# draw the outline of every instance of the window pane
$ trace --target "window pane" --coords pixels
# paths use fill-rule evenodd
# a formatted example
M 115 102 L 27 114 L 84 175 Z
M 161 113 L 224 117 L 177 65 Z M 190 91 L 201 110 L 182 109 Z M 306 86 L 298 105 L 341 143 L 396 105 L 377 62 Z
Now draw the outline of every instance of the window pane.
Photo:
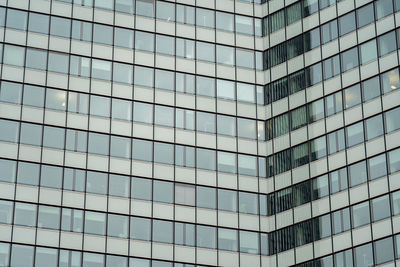
M 18 171 L 17 182 L 21 184 L 38 185 L 39 183 L 39 167 L 40 165 L 30 163 L 20 162 L 19 161 L 18 167 Z
M 199 26 L 211 28 L 213 28 L 215 27 L 214 18 L 214 11 L 204 9 L 200 8 L 196 8 L 196 25 Z
M 219 210 L 223 210 L 235 212 L 237 211 L 237 192 L 235 191 L 228 190 L 218 189 L 218 208 Z
M 132 30 L 128 29 L 119 28 L 115 27 L 114 30 L 114 45 L 117 46 L 127 48 L 133 49 L 134 32 Z M 132 1 L 124 0 L 130 2 L 132 5 Z M 128 11 L 124 11 L 122 12 L 126 12 Z
M 221 12 L 216 12 L 216 29 L 228 31 L 233 31 L 234 25 L 234 18 L 232 14 Z
M 362 81 L 363 100 L 366 101 L 370 100 L 377 97 L 381 94 L 380 89 L 380 85 L 379 76 L 376 76 L 376 77 L 369 79 L 363 82 Z
M 17 83 L 3 81 L 1 82 L 0 93 L 0 102 L 8 102 L 17 104 L 21 103 L 22 85 Z M 40 100 L 40 95 L 35 96 Z M 24 105 L 25 103 L 25 98 L 24 100 Z
M 4 59 L 3 63 L 6 64 L 18 66 L 24 66 L 25 50 L 25 48 L 11 45 L 4 45 Z
M 369 177 L 371 180 L 387 175 L 387 167 L 386 156 L 387 155 L 384 154 L 368 159 Z
M 158 242 L 168 243 L 172 243 L 173 239 L 173 223 L 171 222 L 159 220 L 153 220 L 153 241 Z
M 136 0 L 136 14 L 142 16 L 150 17 L 154 17 L 154 0 Z
M 214 188 L 199 186 L 198 185 L 196 189 L 197 195 L 197 206 L 202 208 L 206 208 L 215 209 L 216 207 L 216 189 Z
M 11 257 L 11 262 L 10 266 L 16 266 L 33 267 L 34 259 L 34 247 L 32 246 L 28 246 L 12 244 Z
M 358 57 L 357 48 L 354 48 L 341 53 L 342 71 L 345 72 L 349 70 L 358 66 Z
M 362 122 L 355 124 L 346 128 L 347 140 L 347 146 L 350 147 L 351 147 L 360 143 L 364 141 L 364 137 L 363 124 Z
M 396 38 L 394 30 L 393 32 L 388 33 L 378 38 L 379 52 L 379 56 L 381 57 L 392 52 L 396 50 Z
M 15 182 L 16 174 L 16 166 L 17 162 L 15 161 L 8 160 L 4 159 L 0 159 L 0 181 L 9 182 Z
M 361 64 L 365 64 L 377 59 L 377 53 L 376 40 L 372 40 L 368 42 L 363 44 L 360 46 L 360 50 Z
M 105 235 L 106 227 L 105 223 L 106 219 L 106 213 L 94 212 L 85 211 L 85 233 L 103 235 Z
M 392 91 L 397 89 L 400 88 L 400 81 L 399 72 L 397 68 L 393 70 L 392 70 L 380 75 L 381 81 L 381 85 L 384 94 L 392 92 Z
M 39 205 L 38 223 L 38 227 L 53 229 L 57 230 L 59 229 L 60 213 L 60 208 Z
M 369 202 L 367 201 L 353 206 L 351 207 L 352 215 L 352 223 L 354 228 L 370 223 L 370 219 Z M 361 265 L 359 266 L 364 266 L 362 265 Z
M 196 44 L 196 55 L 198 60 L 206 61 L 211 62 L 215 62 L 215 47 L 213 44 L 205 43 L 197 41 Z
M 349 167 L 350 182 L 350 186 L 354 186 L 358 185 L 367 181 L 367 174 L 366 165 L 366 161 L 362 161 L 362 162 L 354 164 L 350 166 Z
M 109 194 L 113 196 L 125 197 L 129 197 L 130 183 L 130 178 L 127 176 L 118 175 L 110 174 L 109 177 Z
M 0 132 L 0 140 L 3 141 L 17 143 L 18 139 L 19 127 L 19 123 L 14 121 L 2 120 L 0 118 L 0 129 L 2 129 Z M 27 135 L 27 133 L 24 126 L 24 136 L 21 137 L 21 141 L 19 142 L 25 142 L 28 140 L 25 140 L 25 135 Z
M 151 221 L 150 219 L 135 217 L 131 217 L 130 224 L 130 238 L 138 240 L 144 240 L 148 241 L 151 240 Z
M 46 93 L 46 98 L 45 107 L 47 108 L 54 109 L 58 110 L 65 111 L 66 107 L 66 92 L 64 91 L 47 88 Z
M 372 218 L 373 222 L 384 219 L 390 217 L 390 210 L 389 195 L 384 195 L 384 196 L 377 198 L 373 199 L 371 205 L 372 203 Z
M 88 171 L 87 174 L 87 179 L 86 190 L 88 193 L 103 194 L 103 195 L 107 194 L 108 184 L 108 175 L 105 173 L 96 172 Z
M 174 162 L 174 148 L 172 144 L 168 144 L 156 142 L 154 144 L 154 162 L 165 164 L 173 164 Z
M 139 86 L 148 87 L 153 87 L 154 85 L 154 69 L 135 66 L 134 69 L 134 84 Z
M 37 205 L 21 203 L 17 202 L 15 203 L 14 224 L 18 225 L 29 226 L 36 226 Z
M 153 160 L 153 149 L 152 142 L 148 141 L 132 139 L 132 159 L 136 160 L 151 161 Z
M 218 249 L 223 250 L 233 251 L 237 251 L 238 247 L 238 235 L 237 230 L 233 230 L 220 228 L 219 230 L 218 228 Z
M 393 2 L 390 0 L 379 0 L 375 2 L 376 14 L 378 20 L 388 15 L 393 13 Z
M 107 235 L 110 236 L 122 238 L 127 238 L 128 236 L 128 221 L 129 217 L 128 216 L 124 216 L 113 214 L 108 214 L 108 218 L 107 223 L 108 223 L 107 228 Z
M 356 29 L 355 20 L 355 12 L 352 12 L 348 14 L 340 17 L 339 20 L 339 28 L 340 36 L 342 36 L 346 34 L 355 30 Z
M 113 81 L 116 82 L 124 83 L 128 84 L 132 84 L 133 78 L 133 69 L 131 65 L 118 63 L 113 63 Z
M 389 261 L 393 261 L 394 259 L 393 240 L 392 236 L 384 239 L 374 242 L 375 262 L 378 265 Z
M 19 30 L 26 31 L 27 23 L 28 12 L 12 9 L 7 9 L 7 16 L 6 27 L 9 28 L 17 29 Z
M 53 16 L 51 17 L 50 34 L 52 35 L 68 38 L 70 37 L 70 33 L 71 21 L 70 19 L 66 19 L 58 17 Z
M 109 153 L 109 136 L 104 134 L 90 133 L 89 132 L 88 152 L 91 153 L 104 155 L 108 155 Z
M 357 18 L 358 28 L 360 28 L 365 26 L 373 22 L 374 20 L 374 10 L 373 3 L 370 4 L 365 6 L 364 6 L 358 9 L 357 10 Z
M 354 258 L 355 264 L 354 266 L 356 267 L 373 266 L 373 259 L 372 244 L 370 243 L 365 245 L 357 247 L 354 250 Z
M 120 137 L 116 136 L 111 136 L 110 156 L 117 157 L 125 158 L 129 159 L 131 156 L 131 139 L 129 138 Z
M 133 177 L 132 179 L 131 188 L 131 192 L 132 198 L 137 199 L 147 200 L 151 200 L 152 198 L 152 181 L 148 179 Z
M 62 179 L 63 169 L 60 167 L 52 166 L 42 165 L 41 172 L 41 178 L 40 182 L 41 186 L 49 187 L 54 188 L 58 188 L 60 189 L 62 185 Z
M 157 19 L 161 19 L 169 21 L 175 21 L 175 6 L 174 4 L 165 2 L 157 1 L 157 8 L 156 12 L 157 16 Z
M 153 105 L 151 104 L 147 104 L 138 102 L 134 102 L 133 119 L 133 120 L 137 122 L 148 123 L 150 124 L 153 123 Z
M 366 131 L 366 136 L 367 140 L 370 140 L 376 137 L 383 135 L 383 124 L 382 115 L 377 115 L 365 121 Z

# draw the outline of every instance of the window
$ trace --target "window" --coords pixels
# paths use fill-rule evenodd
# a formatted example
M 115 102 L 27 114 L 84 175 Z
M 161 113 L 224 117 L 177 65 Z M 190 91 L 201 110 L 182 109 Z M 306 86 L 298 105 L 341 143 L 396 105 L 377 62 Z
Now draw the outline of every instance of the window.
M 95 7 L 98 8 L 112 10 L 114 9 L 114 5 L 113 5 L 114 3 L 107 0 L 96 0 L 95 3 Z
M 173 164 L 174 162 L 174 147 L 172 144 L 168 144 L 156 142 L 154 142 L 154 162 L 158 163 L 167 164 Z
M 226 46 L 218 45 L 216 47 L 216 53 L 217 57 L 216 59 L 216 63 L 221 64 L 223 64 L 233 66 L 235 61 L 234 60 L 234 48 Z
M 237 251 L 238 249 L 238 235 L 237 230 L 234 230 L 222 228 L 218 229 L 218 249 L 223 250 L 233 251 Z
M 20 184 L 38 185 L 39 183 L 39 165 L 30 163 L 20 162 L 18 165 L 18 171 L 17 182 Z
M 259 252 L 259 240 L 258 235 L 256 232 L 244 231 L 239 231 L 240 245 L 240 252 L 255 254 L 258 254 Z
M 151 220 L 146 218 L 132 217 L 130 219 L 130 238 L 138 240 L 144 240 L 148 241 L 151 240 Z
M 371 202 L 372 208 L 372 221 L 374 222 L 390 217 L 391 214 L 390 209 L 389 196 L 388 194 L 381 197 L 373 199 Z
M 237 192 L 235 191 L 220 189 L 218 189 L 218 208 L 219 210 L 223 210 L 235 212 L 237 211 Z
M 176 92 L 186 93 L 190 94 L 194 94 L 195 90 L 195 77 L 194 75 L 179 73 L 175 73 L 176 80 L 175 84 L 175 88 Z
M 235 84 L 234 82 L 217 79 L 217 97 L 223 99 L 231 100 L 235 100 L 236 99 L 235 95 Z
M 209 248 L 214 249 L 216 248 L 216 228 L 214 227 L 198 225 L 196 228 L 197 238 L 197 247 Z
M 116 0 L 115 3 L 115 11 L 132 14 L 134 13 L 134 6 L 135 2 L 130 0 Z
M 62 210 L 61 225 L 61 230 L 65 231 L 82 232 L 83 230 L 83 212 L 82 210 L 72 209 L 63 208 Z
M 156 105 L 155 108 L 155 116 L 154 121 L 156 125 L 166 126 L 169 127 L 173 127 L 174 125 L 174 109 L 169 107 L 162 106 Z
M 340 36 L 342 36 L 355 30 L 356 29 L 355 16 L 355 12 L 352 12 L 348 14 L 340 17 L 339 18 L 339 30 Z
M 273 121 L 273 127 L 274 137 L 276 137 L 280 136 L 289 132 L 289 113 L 285 113 L 281 115 L 274 118 Z
M 197 206 L 203 208 L 215 209 L 216 207 L 216 189 L 214 188 L 208 187 L 198 186 L 196 187 L 197 199 Z
M 131 65 L 126 64 L 116 63 L 114 61 L 113 66 L 113 81 L 116 82 L 128 84 L 132 84 L 133 78 L 133 69 Z
M 397 149 L 390 152 L 389 153 L 389 163 L 390 173 L 393 173 L 400 170 L 400 149 Z
M 376 40 L 374 39 L 370 41 L 365 43 L 360 46 L 360 58 L 361 64 L 365 64 L 375 60 L 377 59 L 377 51 Z
M 239 15 L 235 15 L 235 27 L 236 33 L 238 33 L 248 35 L 252 35 L 254 34 L 253 25 L 253 18 L 251 17 L 241 16 Z
M 373 3 L 366 5 L 358 9 L 357 10 L 357 22 L 358 28 L 364 27 L 365 26 L 373 22 L 374 22 L 374 8 Z
M 176 38 L 176 56 L 190 59 L 194 59 L 195 57 L 195 42 L 191 40 L 182 39 L 180 38 Z
M 301 19 L 302 17 L 302 7 L 301 2 L 298 2 L 294 4 L 287 7 L 286 20 L 287 25 L 289 25 Z
M 98 60 L 94 59 L 92 61 L 92 78 L 110 81 L 111 79 L 111 66 L 112 68 L 111 62 L 102 60 Z
M 379 0 L 375 2 L 376 15 L 378 20 L 393 13 L 393 2 L 390 0 Z
M 86 175 L 85 171 L 81 170 L 66 168 L 64 168 L 64 189 L 67 190 L 71 190 L 83 192 L 85 188 L 85 175 Z
M 41 174 L 40 185 L 46 187 L 56 188 L 60 189 L 62 185 L 62 179 L 63 169 L 60 167 L 44 165 L 42 165 L 41 172 Z
M 108 175 L 105 173 L 88 171 L 87 173 L 86 188 L 86 192 L 89 193 L 100 194 L 105 195 L 107 194 L 108 184 Z
M 35 13 L 31 12 L 29 15 L 28 31 L 33 32 L 45 34 L 48 34 L 49 28 L 49 16 Z M 13 11 L 14 10 L 9 9 L 9 11 Z M 20 22 L 23 23 L 23 21 Z
M 151 124 L 153 123 L 153 105 L 151 104 L 142 103 L 138 102 L 134 102 L 133 117 L 133 121 L 138 122 L 146 123 Z
M 198 60 L 211 62 L 215 62 L 215 46 L 212 44 L 196 41 L 196 56 Z
M 355 267 L 372 266 L 373 266 L 373 258 L 372 243 L 370 243 L 355 248 L 354 251 L 354 257 Z
M 375 262 L 377 265 L 394 260 L 393 237 L 389 237 L 384 239 L 377 241 L 374 242 Z
M 15 182 L 16 174 L 16 166 L 17 162 L 15 161 L 8 160 L 4 159 L 0 159 L 0 181 L 7 182 Z
M 304 53 L 303 41 L 303 37 L 304 36 L 300 35 L 287 41 L 288 57 L 288 59 L 290 59 L 302 54 L 303 53 Z
M 320 63 L 316 64 L 315 64 L 305 69 L 305 73 L 306 87 L 312 86 L 313 85 L 322 81 L 322 64 Z
M 332 57 L 323 61 L 324 79 L 325 80 L 333 77 L 339 74 L 340 74 L 340 66 L 339 55 Z
M 370 218 L 369 203 L 368 201 L 358 204 L 351 207 L 352 219 L 352 224 L 354 228 L 362 226 L 366 224 L 370 223 Z M 359 265 L 362 266 L 364 265 Z
M 359 123 L 351 125 L 346 128 L 347 142 L 347 146 L 350 147 L 354 146 L 363 142 L 364 141 L 364 137 L 363 124 L 364 123 L 360 122 Z
M 285 10 L 283 9 L 279 11 L 274 13 L 269 16 L 270 24 L 269 22 L 271 29 L 270 27 L 270 31 L 271 33 L 276 31 L 284 27 L 285 25 Z
M 329 186 L 328 175 L 324 175 L 313 179 L 312 182 L 312 192 L 313 200 L 319 199 L 329 195 Z
M 236 155 L 235 154 L 226 152 L 218 151 L 217 155 L 218 157 L 218 171 L 221 172 L 236 173 L 237 169 L 236 159 Z
M 136 34 L 135 39 L 135 49 L 138 50 L 146 51 L 150 52 L 154 52 L 154 34 L 150 33 L 143 32 L 139 31 L 136 31 L 135 34 Z M 139 3 L 138 0 L 137 3 Z
M 129 159 L 131 156 L 131 139 L 122 137 L 115 136 L 111 136 L 110 151 L 110 156 L 115 157 L 125 158 Z
M 175 79 L 174 72 L 159 70 L 155 70 L 155 88 L 169 90 L 174 90 L 174 83 Z
M 327 237 L 331 235 L 331 219 L 329 214 L 322 216 L 313 219 L 313 229 L 314 237 L 314 241 L 319 240 L 323 238 Z
M 379 76 L 376 76 L 376 77 L 366 80 L 361 83 L 363 96 L 363 101 L 368 101 L 377 97 L 380 96 L 381 92 L 380 91 L 380 85 Z
M 341 169 L 337 170 L 329 173 L 330 181 L 330 186 L 331 194 L 333 194 L 341 191 L 348 188 L 347 171 L 346 167 Z
M 253 85 L 241 83 L 236 83 L 237 87 L 237 100 L 239 101 L 251 103 L 255 103 L 255 89 Z
M 67 129 L 66 136 L 66 146 L 65 146 L 67 150 L 78 152 L 87 152 L 87 132 L 83 131 L 73 130 Z
M 396 67 L 396 69 L 389 71 L 385 73 L 381 74 L 380 79 L 381 77 L 381 86 L 383 90 L 384 94 L 388 93 L 399 88 L 400 88 L 399 73 L 398 69 Z
M 132 142 L 132 159 L 137 160 L 148 161 L 152 161 L 153 157 L 153 144 L 151 141 L 147 141 L 143 140 L 133 139 Z
M 133 199 L 151 200 L 152 198 L 152 181 L 148 179 L 147 179 L 135 177 L 132 178 L 131 189 L 131 195 Z
M 184 5 L 176 4 L 176 21 L 180 23 L 189 24 L 194 24 L 195 12 L 195 8 L 192 8 L 194 7 Z
M 257 134 L 256 131 L 256 121 L 247 119 L 237 118 L 237 123 L 238 137 L 241 138 L 256 139 Z
M 59 229 L 60 213 L 60 208 L 41 205 L 39 205 L 38 218 L 38 227 L 52 229 L 58 230 Z
M 234 28 L 234 16 L 231 14 L 217 11 L 216 14 L 216 29 L 221 30 L 228 31 L 232 32 Z
M 239 192 L 239 212 L 243 213 L 252 214 L 258 214 L 258 195 L 256 194 L 243 192 Z
M 399 118 L 400 114 L 400 108 L 397 108 L 386 112 L 385 115 L 386 129 L 386 133 L 389 133 L 396 130 L 400 129 L 400 122 L 398 118 Z
M 73 39 L 90 42 L 92 41 L 92 23 L 80 21 L 78 20 L 72 20 L 72 29 L 71 38 Z
M 0 223 L 5 224 L 12 224 L 13 214 L 13 209 L 14 203 L 10 201 L 8 201 L 0 200 Z M 1 256 L 0 258 L 1 259 Z M 0 262 L 1 264 L 1 261 Z
M 310 142 L 310 153 L 311 161 L 313 161 L 321 158 L 326 156 L 326 138 L 327 137 L 323 136 L 322 137 L 315 139 Z
M 181 223 L 175 222 L 175 235 L 174 244 L 181 245 L 194 246 L 195 244 L 195 225 L 186 223 Z
M 18 104 L 21 103 L 22 88 L 22 84 L 15 83 L 11 82 L 2 81 L 0 85 L 0 102 L 6 102 Z M 39 94 L 34 98 L 39 100 L 44 99 L 44 97 Z M 26 88 L 30 86 L 25 85 L 25 89 Z M 24 106 L 25 104 L 25 96 L 24 98 Z
M 140 16 L 153 17 L 154 17 L 154 0 L 136 0 L 136 14 Z
M 39 146 L 41 145 L 42 133 L 42 126 L 40 125 L 31 124 L 27 123 L 21 123 L 20 134 L 20 142 L 21 144 L 25 144 Z
M 392 52 L 396 50 L 396 38 L 394 30 L 378 38 L 379 52 L 379 56 L 381 57 Z
M 195 188 L 193 185 L 177 184 L 179 183 L 175 184 L 175 202 L 176 204 L 180 204 L 194 206 L 195 204 Z
M 108 214 L 107 227 L 107 235 L 110 236 L 122 238 L 127 238 L 128 236 L 128 221 L 129 217 L 127 216 L 118 215 L 114 214 Z
M 193 130 L 195 129 L 195 125 L 194 124 L 195 118 L 194 111 L 182 109 L 178 109 L 178 107 L 175 111 L 175 124 L 176 128 L 184 129 L 189 130 Z
M 171 222 L 159 220 L 153 220 L 153 234 L 152 239 L 154 242 L 171 243 L 173 242 L 173 223 Z
M 11 261 L 10 266 L 20 266 L 33 267 L 34 257 L 34 246 L 29 246 L 12 244 L 11 254 L 11 258 L 10 256 Z M 26 264 L 29 263 L 28 265 Z
M 293 169 L 294 168 L 295 168 L 303 165 L 308 163 L 309 161 L 309 154 L 308 145 L 309 144 L 306 143 L 299 145 L 292 148 Z M 280 153 L 277 156 L 277 164 L 279 163 L 280 164 L 280 168 L 284 168 L 282 169 L 287 170 L 290 168 L 290 156 L 285 151 Z M 284 161 L 287 160 L 287 162 Z
M 160 35 L 156 35 L 156 52 L 161 54 L 170 55 L 175 55 L 175 39 L 171 37 Z M 162 2 L 156 2 L 159 3 L 164 3 Z
M 311 123 L 319 120 L 324 118 L 325 117 L 324 100 L 325 99 L 320 99 L 320 100 L 312 102 L 313 103 L 308 104 L 308 108 L 309 122 Z
M 75 56 L 70 56 L 70 75 L 73 75 L 85 77 L 90 77 L 91 64 L 91 60 L 92 59 L 83 57 Z
M 52 109 L 64 111 L 66 110 L 66 104 L 67 96 L 65 91 L 58 90 L 47 88 L 46 92 L 46 96 L 45 107 L 49 109 Z
M 216 126 L 215 124 L 216 118 L 215 114 L 211 113 L 201 112 L 196 112 L 196 127 L 197 131 L 204 132 L 213 133 L 217 132 L 215 131 Z
M 372 180 L 387 175 L 387 167 L 386 156 L 385 154 L 381 154 L 383 155 L 376 156 L 372 158 L 368 159 L 368 167 L 369 179 Z
M 104 134 L 100 134 L 89 132 L 88 152 L 91 153 L 103 155 L 108 155 L 109 153 L 109 136 Z
M 92 234 L 103 235 L 104 237 L 106 229 L 106 225 L 105 220 L 106 222 L 106 213 L 95 212 L 85 211 L 85 233 Z
M 19 225 L 28 226 L 32 227 L 36 226 L 37 205 L 21 203 L 16 201 L 15 205 L 14 220 L 14 224 Z
M 25 48 L 11 45 L 4 45 L 4 58 L 3 63 L 6 64 L 17 66 L 21 66 L 20 67 L 24 66 L 25 50 Z
M 175 21 L 175 5 L 172 3 L 170 3 L 159 1 L 156 2 L 157 6 L 156 12 L 157 16 L 157 19 L 160 19 L 170 21 Z
M 216 155 L 215 151 L 204 149 L 197 148 L 196 151 L 196 164 L 197 168 L 202 169 L 211 170 L 215 170 L 216 168 Z
M 342 232 L 346 231 L 350 229 L 350 212 L 349 208 L 346 208 L 333 212 L 332 214 L 333 234 L 338 234 Z
M 357 48 L 354 48 L 341 53 L 342 71 L 345 72 L 349 70 L 358 66 L 358 57 Z
M 211 28 L 215 28 L 214 17 L 215 16 L 214 11 L 204 9 L 200 8 L 196 8 L 196 25 L 199 26 Z
M 304 51 L 306 52 L 320 45 L 320 33 L 319 28 L 317 28 L 315 29 L 304 33 Z
M 3 141 L 17 143 L 18 139 L 19 131 L 19 123 L 17 122 L 5 120 L 0 120 L 0 128 L 2 129 L 0 133 L 0 140 Z M 22 137 L 21 142 L 26 138 Z
M 130 121 L 132 118 L 132 102 L 130 101 L 121 100 L 117 99 L 112 99 L 112 118 L 117 119 Z
M 13 9 L 7 9 L 7 16 L 6 27 L 9 28 L 25 31 L 27 30 L 27 20 L 28 14 L 27 12 Z
M 71 37 L 70 36 L 71 20 L 54 16 L 51 16 L 50 33 L 52 35 L 67 38 Z
M 337 20 L 333 20 L 333 21 L 326 23 L 321 26 L 322 44 L 324 44 L 331 41 L 336 39 L 337 37 L 338 39 L 338 27 Z
M 366 139 L 369 140 L 380 136 L 383 135 L 384 130 L 383 129 L 383 124 L 382 115 L 378 115 L 376 116 L 375 116 L 366 120 L 365 122 L 366 132 Z
M 352 187 L 366 182 L 367 180 L 367 176 L 366 161 L 362 161 L 362 162 L 357 163 L 349 166 L 350 186 Z

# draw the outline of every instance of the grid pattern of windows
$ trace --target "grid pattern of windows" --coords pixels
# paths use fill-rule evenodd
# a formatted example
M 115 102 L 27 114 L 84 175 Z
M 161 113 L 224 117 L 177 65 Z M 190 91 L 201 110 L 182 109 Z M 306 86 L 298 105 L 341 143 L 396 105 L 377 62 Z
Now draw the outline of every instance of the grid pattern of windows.
M 398 21 L 400 0 L 298 0 L 294 1 L 226 0 L 177 1 L 157 0 L 0 0 L 0 266 L 130 267 L 249 266 L 368 266 L 386 264 L 396 265 L 400 260 L 400 182 L 400 75 L 399 70 L 400 25 Z

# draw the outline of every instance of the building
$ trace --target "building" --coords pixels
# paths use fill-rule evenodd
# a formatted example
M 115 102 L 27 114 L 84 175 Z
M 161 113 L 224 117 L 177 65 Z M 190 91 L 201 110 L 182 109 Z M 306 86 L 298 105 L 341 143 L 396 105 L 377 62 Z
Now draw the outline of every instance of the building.
M 0 0 L 0 266 L 126 267 L 253 266 L 394 266 L 400 255 L 400 100 L 399 62 L 400 32 L 396 27 L 400 21 L 400 0 L 315 0 L 285 1 L 235 0 Z

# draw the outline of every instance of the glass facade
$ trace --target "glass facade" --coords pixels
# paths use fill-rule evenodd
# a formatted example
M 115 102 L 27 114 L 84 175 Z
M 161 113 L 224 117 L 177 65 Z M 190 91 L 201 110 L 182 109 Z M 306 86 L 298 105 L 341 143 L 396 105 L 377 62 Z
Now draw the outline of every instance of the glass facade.
M 351 266 L 396 265 L 400 258 L 400 93 L 399 55 L 400 31 L 397 26 L 400 7 L 399 0 L 308 0 L 286 1 L 240 0 L 175 1 L 155 0 L 0 0 L 0 266 L 131 267 L 250 266 Z

